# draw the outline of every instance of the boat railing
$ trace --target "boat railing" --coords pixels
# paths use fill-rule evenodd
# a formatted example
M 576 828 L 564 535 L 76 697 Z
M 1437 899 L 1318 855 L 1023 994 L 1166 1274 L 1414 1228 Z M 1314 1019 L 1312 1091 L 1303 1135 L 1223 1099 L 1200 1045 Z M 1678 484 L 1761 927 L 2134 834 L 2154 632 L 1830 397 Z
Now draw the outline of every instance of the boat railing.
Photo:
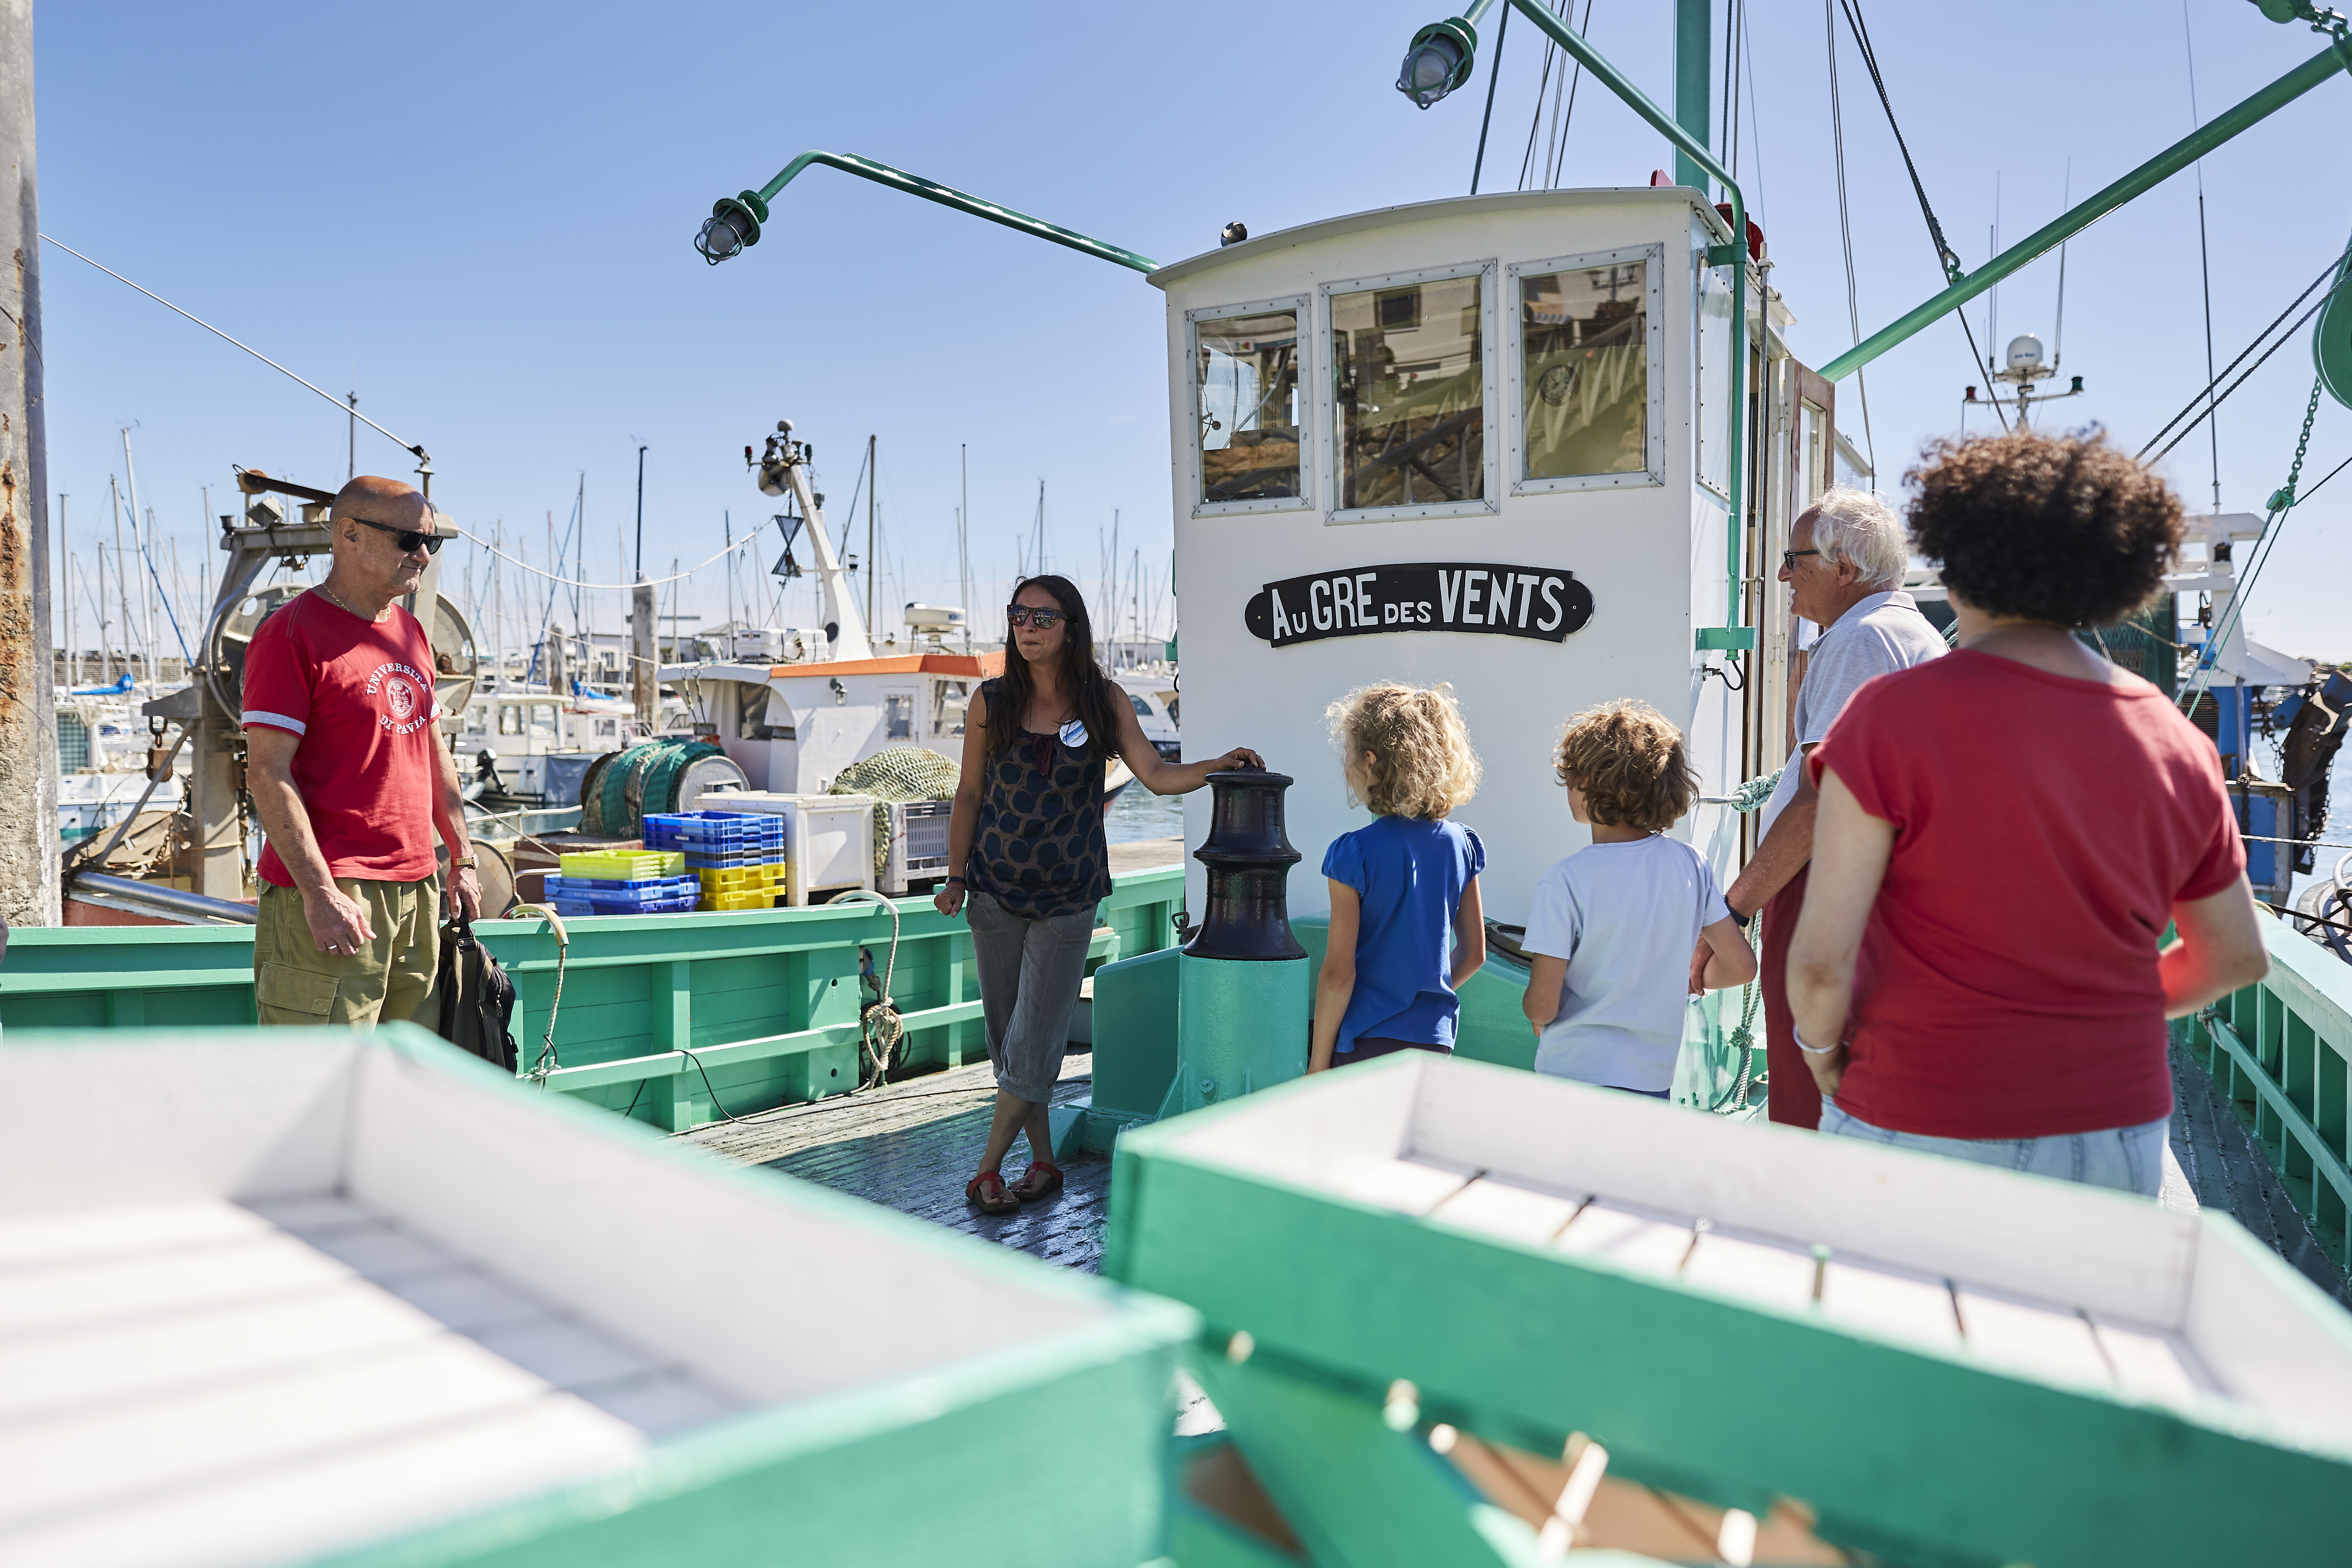
M 2174 1025 L 2174 1036 L 2204 1067 L 2279 1172 L 2287 1194 L 2311 1223 L 2315 1237 L 2340 1268 L 2347 1265 L 2347 1215 L 2352 1213 L 2352 1146 L 2347 1146 L 2347 1091 L 2352 1089 L 2352 971 L 2284 921 L 2264 920 L 2272 967 L 2266 978 Z

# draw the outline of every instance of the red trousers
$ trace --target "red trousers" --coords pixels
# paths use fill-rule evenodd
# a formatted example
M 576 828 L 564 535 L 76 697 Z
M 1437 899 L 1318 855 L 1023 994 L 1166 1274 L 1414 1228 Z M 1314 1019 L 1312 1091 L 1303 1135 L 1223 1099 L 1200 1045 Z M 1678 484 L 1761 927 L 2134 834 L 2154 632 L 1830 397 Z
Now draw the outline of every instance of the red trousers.
M 1819 1089 L 1796 1040 L 1786 985 L 1789 951 L 1804 900 L 1809 871 L 1802 869 L 1763 907 L 1759 960 L 1769 1079 L 1768 1115 L 1773 1122 L 1818 1131 L 1822 1105 Z

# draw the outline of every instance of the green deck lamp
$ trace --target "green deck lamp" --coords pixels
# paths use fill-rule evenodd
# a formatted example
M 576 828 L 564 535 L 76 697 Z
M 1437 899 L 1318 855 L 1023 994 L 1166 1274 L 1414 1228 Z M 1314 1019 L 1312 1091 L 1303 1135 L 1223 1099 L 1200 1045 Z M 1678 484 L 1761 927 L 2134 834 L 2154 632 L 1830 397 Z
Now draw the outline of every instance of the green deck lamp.
M 711 266 L 730 258 L 759 241 L 761 225 L 768 216 L 768 207 L 756 191 L 745 190 L 737 197 L 719 198 L 696 237 L 695 247 Z
M 1464 84 L 1473 70 L 1477 37 L 1468 19 L 1456 17 L 1424 26 L 1414 35 L 1401 68 L 1396 89 L 1424 110 Z

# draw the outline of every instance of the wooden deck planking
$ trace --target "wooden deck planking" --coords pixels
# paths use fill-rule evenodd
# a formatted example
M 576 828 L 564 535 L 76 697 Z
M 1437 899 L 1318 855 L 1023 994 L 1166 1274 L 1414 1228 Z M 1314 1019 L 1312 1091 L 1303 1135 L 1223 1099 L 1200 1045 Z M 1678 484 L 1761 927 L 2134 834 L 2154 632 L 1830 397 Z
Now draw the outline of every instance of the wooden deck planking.
M 2282 1175 L 2223 1089 L 2185 1047 L 2176 1044 L 2170 1048 L 2176 1102 L 2169 1136 L 2170 1148 L 2200 1205 L 2230 1215 L 2337 1302 L 2352 1308 L 2352 1279 L 2335 1263 L 2287 1193 Z
M 1065 1191 L 1006 1216 L 983 1216 L 971 1210 L 963 1197 L 991 1121 L 994 1093 L 992 1069 L 985 1062 L 904 1080 L 879 1091 L 815 1102 L 699 1130 L 688 1140 L 733 1160 L 759 1164 L 1066 1266 L 1098 1272 L 1108 1197 L 1110 1162 L 1106 1155 L 1077 1155 L 1064 1161 Z M 1056 1105 L 1083 1104 L 1091 1091 L 1091 1056 L 1075 1047 L 1067 1056 L 1052 1101 Z M 1025 1136 L 1018 1138 L 1003 1166 L 1008 1181 L 1015 1180 L 1029 1158 Z

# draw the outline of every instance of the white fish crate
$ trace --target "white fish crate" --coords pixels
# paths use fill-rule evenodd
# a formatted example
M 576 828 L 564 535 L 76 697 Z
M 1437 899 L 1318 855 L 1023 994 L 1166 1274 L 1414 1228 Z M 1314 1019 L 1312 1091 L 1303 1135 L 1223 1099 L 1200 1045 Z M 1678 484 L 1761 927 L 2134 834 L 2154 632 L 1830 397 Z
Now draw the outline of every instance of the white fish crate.
M 829 1563 L 1024 1563 L 1050 1537 L 1058 1560 L 1131 1568 L 1161 1551 L 1172 1368 L 1193 1317 L 813 1187 L 663 1144 L 609 1116 L 523 1087 L 404 1025 L 367 1036 L 315 1030 L 11 1036 L 0 1049 L 0 1092 L 21 1114 L 0 1150 L 0 1565 L 542 1562 L 604 1564 L 791 1560 Z M 1055 1430 L 1055 1486 L 1008 1486 L 997 1462 L 1007 1432 Z
M 1902 1560 L 2105 1563 L 2340 1562 L 2352 1532 L 2352 1318 L 2226 1216 L 2171 1212 L 2139 1198 L 1769 1125 L 1737 1124 L 1632 1096 L 1478 1064 L 1404 1052 L 1122 1135 L 1105 1271 L 1199 1308 L 1216 1339 L 1245 1331 L 1255 1361 L 1358 1387 L 1375 1409 L 1395 1379 L 1415 1387 L 1422 1418 L 1537 1450 L 1580 1431 L 1609 1447 L 1613 1471 L 1761 1516 L 1780 1499 L 1799 1501 L 1830 1541 Z M 1312 1491 L 1276 1500 L 1312 1512 Z

